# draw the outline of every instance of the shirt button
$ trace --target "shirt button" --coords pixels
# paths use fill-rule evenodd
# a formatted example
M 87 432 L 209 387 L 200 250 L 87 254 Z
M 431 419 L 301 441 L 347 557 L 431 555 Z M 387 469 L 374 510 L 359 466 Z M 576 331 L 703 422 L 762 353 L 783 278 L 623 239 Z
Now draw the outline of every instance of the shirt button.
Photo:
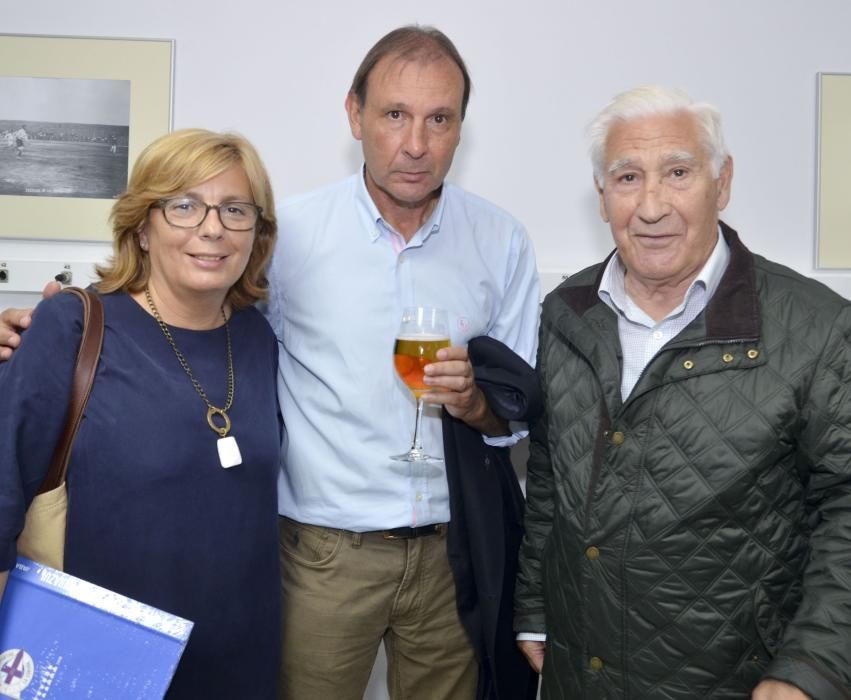
M 663 338 L 663 332 L 658 330 L 653 332 L 653 338 L 658 340 Z
M 683 363 L 683 367 L 687 370 L 691 370 L 694 366 L 694 362 L 691 360 L 685 360 Z
M 418 502 L 422 501 L 423 497 L 422 493 L 421 492 L 417 492 L 415 497 L 417 502 Z
M 728 353 L 725 353 L 722 357 L 722 361 L 725 363 L 729 363 L 733 361 L 734 358 L 732 354 Z
M 590 668 L 595 671 L 600 671 L 603 667 L 603 661 L 598 657 L 594 656 L 590 658 Z
M 750 349 L 747 351 L 747 355 L 749 359 L 756 359 L 759 355 L 759 351 L 755 349 Z
M 614 431 L 611 436 L 611 443 L 618 446 L 624 443 L 625 439 L 625 434 L 620 431 Z
M 595 546 L 590 546 L 585 550 L 586 557 L 590 560 L 595 560 L 599 558 L 600 554 L 599 549 Z

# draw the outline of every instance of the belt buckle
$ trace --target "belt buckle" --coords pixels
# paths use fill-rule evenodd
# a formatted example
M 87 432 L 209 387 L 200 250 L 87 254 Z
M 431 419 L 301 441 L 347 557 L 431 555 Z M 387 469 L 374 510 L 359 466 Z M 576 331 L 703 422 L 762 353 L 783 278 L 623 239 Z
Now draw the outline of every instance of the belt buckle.
M 383 537 L 387 540 L 401 540 L 414 539 L 426 536 L 434 535 L 443 533 L 445 526 L 441 524 L 428 525 L 415 527 L 401 527 L 383 531 Z
M 384 540 L 393 540 L 410 539 L 412 534 L 399 534 L 399 530 L 402 528 L 396 528 L 392 530 L 388 530 L 384 531 L 383 536 Z

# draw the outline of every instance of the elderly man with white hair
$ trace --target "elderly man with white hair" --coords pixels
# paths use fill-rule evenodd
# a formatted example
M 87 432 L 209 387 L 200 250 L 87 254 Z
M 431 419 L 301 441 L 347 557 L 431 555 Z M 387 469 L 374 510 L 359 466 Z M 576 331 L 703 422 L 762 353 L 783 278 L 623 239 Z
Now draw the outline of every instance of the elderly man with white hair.
M 619 95 L 590 126 L 591 151 L 602 218 L 610 225 L 616 249 L 608 259 L 571 277 L 545 299 L 537 368 L 547 401 L 545 417 L 534 427 L 528 468 L 526 526 L 516 593 L 515 624 L 521 649 L 543 676 L 543 700 L 587 698 L 672 698 L 837 699 L 851 695 L 851 304 L 818 283 L 751 252 L 719 217 L 730 197 L 733 165 L 725 147 L 717 110 L 672 90 L 648 86 Z

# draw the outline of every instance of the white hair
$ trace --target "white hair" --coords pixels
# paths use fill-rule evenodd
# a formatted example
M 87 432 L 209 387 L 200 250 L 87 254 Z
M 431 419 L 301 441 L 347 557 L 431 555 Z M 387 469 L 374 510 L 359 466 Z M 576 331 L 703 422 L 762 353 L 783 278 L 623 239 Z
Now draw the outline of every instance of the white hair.
M 616 123 L 630 121 L 647 117 L 685 112 L 692 115 L 696 121 L 703 145 L 709 158 L 712 177 L 717 178 L 729 154 L 725 144 L 721 124 L 721 116 L 717 108 L 707 103 L 695 103 L 684 91 L 655 85 L 645 85 L 619 94 L 600 112 L 587 128 L 587 136 L 595 180 L 599 187 L 603 187 L 607 166 L 605 161 L 607 141 L 611 129 Z

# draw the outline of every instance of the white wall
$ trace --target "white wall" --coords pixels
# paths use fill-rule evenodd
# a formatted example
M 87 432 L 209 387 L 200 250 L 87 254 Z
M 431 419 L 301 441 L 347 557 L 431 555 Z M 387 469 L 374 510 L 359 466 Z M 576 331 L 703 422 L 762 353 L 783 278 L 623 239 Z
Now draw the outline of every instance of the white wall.
M 294 3 L 148 0 L 144 3 L 43 0 L 37 12 L 14 12 L 14 0 L 0 0 L 3 32 L 176 39 L 175 127 L 196 126 L 241 130 L 259 146 L 272 173 L 278 196 L 308 189 L 351 172 L 359 162 L 358 147 L 349 134 L 341 104 L 358 60 L 373 41 L 394 26 L 411 21 L 436 24 L 453 38 L 468 61 L 475 85 L 462 143 L 450 178 L 502 205 L 526 223 L 535 242 L 542 272 L 572 272 L 602 257 L 611 245 L 606 229 L 599 220 L 582 135 L 583 126 L 615 92 L 649 80 L 678 86 L 721 107 L 736 167 L 732 202 L 725 216 L 752 249 L 813 275 L 814 239 L 816 72 L 851 72 L 851 44 L 847 40 L 851 6 L 846 0 L 803 0 L 694 3 L 677 0 L 578 2 L 571 0 L 473 0 L 391 1 Z M 14 245 L 0 239 L 0 257 L 56 258 L 54 244 Z M 816 274 L 846 296 L 851 296 L 851 277 L 846 271 Z M 0 307 L 33 298 L 0 292 Z M 223 87 L 228 81 L 240 81 L 241 92 Z
M 175 127 L 198 126 L 241 131 L 256 143 L 266 158 L 279 196 L 308 189 L 351 172 L 359 162 L 358 148 L 348 133 L 342 102 L 356 65 L 369 46 L 389 28 L 413 21 L 439 26 L 453 38 L 469 64 L 475 87 L 461 145 L 450 179 L 493 200 L 519 217 L 529 227 L 547 283 L 600 259 L 610 248 L 609 234 L 599 219 L 582 134 L 583 126 L 614 93 L 643 82 L 676 85 L 721 107 L 735 164 L 733 199 L 725 216 L 752 249 L 822 280 L 851 297 L 851 273 L 814 271 L 814 236 L 816 72 L 851 72 L 851 4 L 844 0 L 720 0 L 698 3 L 675 0 L 580 2 L 573 0 L 432 0 L 428 4 L 399 0 L 291 2 L 196 0 L 123 3 L 103 0 L 42 0 L 36 10 L 20 11 L 16 0 L 0 0 L 1 31 L 13 33 L 170 38 L 176 39 Z M 0 258 L 39 259 L 76 255 L 82 261 L 106 253 L 106 247 L 0 242 Z M 33 296 L 0 293 L 0 307 L 28 302 Z

